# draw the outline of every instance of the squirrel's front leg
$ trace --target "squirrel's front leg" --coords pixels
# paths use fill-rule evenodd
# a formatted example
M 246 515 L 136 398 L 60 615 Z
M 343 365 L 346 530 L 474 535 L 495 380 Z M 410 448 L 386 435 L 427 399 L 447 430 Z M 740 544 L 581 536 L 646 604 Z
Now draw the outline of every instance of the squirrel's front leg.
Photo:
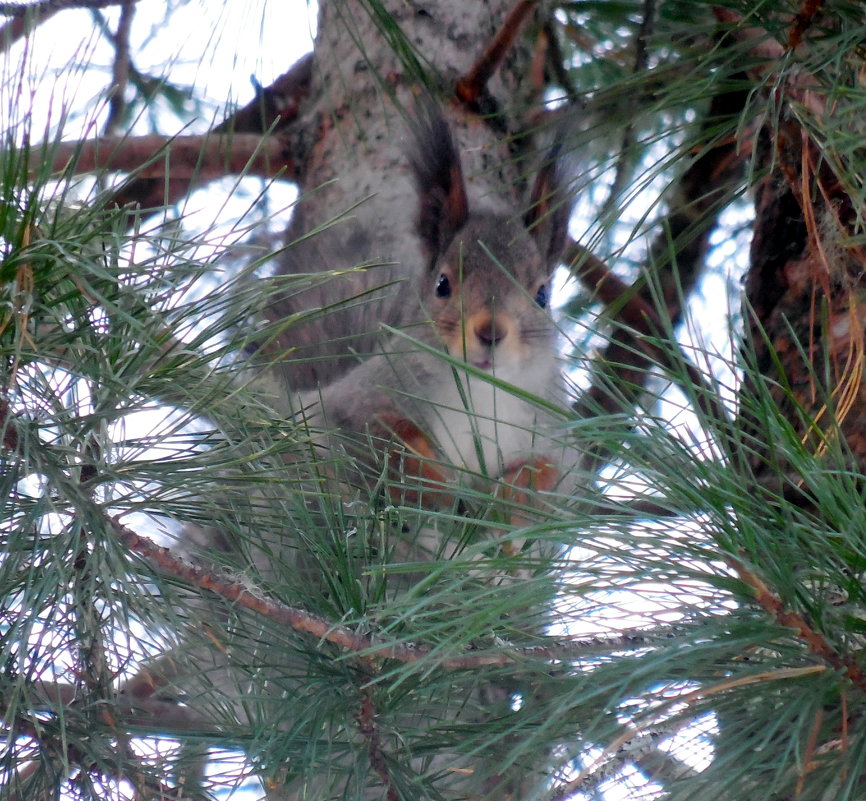
M 385 455 L 388 473 L 392 480 L 388 490 L 393 502 L 417 504 L 430 508 L 448 503 L 451 499 L 451 478 L 447 469 L 441 462 L 430 438 L 412 421 L 394 412 L 379 413 L 376 420 L 377 426 L 383 428 L 389 441 Z
M 552 492 L 558 485 L 561 478 L 560 466 L 551 459 L 541 454 L 531 458 L 523 459 L 506 466 L 501 482 L 496 492 L 497 497 L 503 500 L 510 509 L 509 520 L 512 528 L 518 528 L 530 524 L 533 519 L 537 519 L 538 492 Z M 514 555 L 521 550 L 523 541 L 503 541 L 502 550 L 508 555 Z M 535 508 L 536 515 L 532 513 Z

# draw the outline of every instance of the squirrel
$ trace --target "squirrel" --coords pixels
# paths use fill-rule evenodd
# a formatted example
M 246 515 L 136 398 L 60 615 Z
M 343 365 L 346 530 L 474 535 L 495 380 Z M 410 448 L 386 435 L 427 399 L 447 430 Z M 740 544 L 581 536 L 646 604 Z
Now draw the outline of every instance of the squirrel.
M 387 469 L 404 500 L 429 499 L 446 492 L 459 473 L 469 474 L 470 480 L 493 479 L 523 489 L 555 490 L 580 455 L 563 441 L 562 420 L 548 406 L 566 407 L 565 387 L 557 356 L 557 331 L 549 310 L 551 277 L 564 248 L 571 205 L 562 191 L 560 143 L 556 142 L 536 175 L 528 211 L 522 216 L 470 211 L 459 154 L 448 126 L 432 100 L 420 107 L 412 123 L 413 148 L 409 156 L 419 200 L 416 227 L 427 263 L 424 284 L 419 288 L 417 325 L 383 338 L 378 351 L 321 390 L 301 393 L 299 399 L 310 426 L 323 431 L 327 447 L 347 449 L 374 479 Z

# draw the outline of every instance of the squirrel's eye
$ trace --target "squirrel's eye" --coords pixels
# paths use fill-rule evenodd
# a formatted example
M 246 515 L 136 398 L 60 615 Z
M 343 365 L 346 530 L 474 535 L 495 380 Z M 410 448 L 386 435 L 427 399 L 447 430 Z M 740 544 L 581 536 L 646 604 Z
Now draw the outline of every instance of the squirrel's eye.
M 435 293 L 438 298 L 448 298 L 451 294 L 451 286 L 448 277 L 443 273 L 438 277 L 435 287 Z
M 548 289 L 547 284 L 542 284 L 538 289 L 535 296 L 535 300 L 538 305 L 543 308 L 547 307 L 549 300 Z

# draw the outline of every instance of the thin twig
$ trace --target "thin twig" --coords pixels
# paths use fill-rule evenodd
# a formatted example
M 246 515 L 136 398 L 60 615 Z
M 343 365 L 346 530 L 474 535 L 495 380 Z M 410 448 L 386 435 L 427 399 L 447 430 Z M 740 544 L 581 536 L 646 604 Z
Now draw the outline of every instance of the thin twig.
M 112 37 L 115 50 L 115 54 L 112 71 L 112 84 L 109 90 L 108 115 L 105 126 L 105 134 L 110 135 L 116 133 L 123 119 L 127 107 L 125 93 L 129 80 L 131 60 L 130 51 L 130 36 L 132 21 L 135 11 L 135 4 L 127 3 L 122 6 L 116 32 Z
M 60 11 L 74 9 L 84 9 L 95 10 L 120 5 L 132 5 L 139 0 L 42 0 L 42 2 L 31 3 L 11 2 L 0 2 L 0 15 L 9 17 L 18 18 L 36 14 L 56 13 Z

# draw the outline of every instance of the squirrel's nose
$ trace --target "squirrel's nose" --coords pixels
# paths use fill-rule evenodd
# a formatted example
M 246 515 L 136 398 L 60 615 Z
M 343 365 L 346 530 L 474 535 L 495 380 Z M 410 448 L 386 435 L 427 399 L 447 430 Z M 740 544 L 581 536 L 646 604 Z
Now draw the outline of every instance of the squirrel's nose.
M 507 331 L 503 326 L 497 326 L 491 317 L 475 325 L 475 333 L 479 341 L 484 345 L 488 347 L 492 347 L 497 345 L 505 338 Z

